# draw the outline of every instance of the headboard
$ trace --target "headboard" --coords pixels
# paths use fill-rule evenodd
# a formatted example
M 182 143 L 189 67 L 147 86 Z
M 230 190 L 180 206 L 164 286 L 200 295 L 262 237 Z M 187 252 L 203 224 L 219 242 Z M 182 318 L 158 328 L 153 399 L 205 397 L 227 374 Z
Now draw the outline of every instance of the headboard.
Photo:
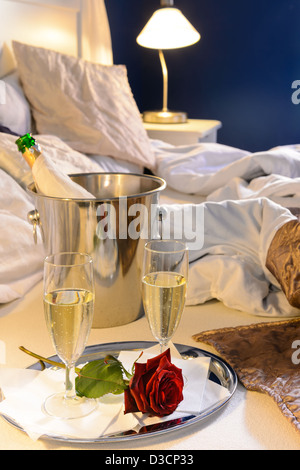
M 14 60 L 11 50 L 11 39 L 33 45 L 52 49 L 98 63 L 109 65 L 113 63 L 110 29 L 104 0 L 0 0 L 0 78 L 11 71 L 14 65 Z

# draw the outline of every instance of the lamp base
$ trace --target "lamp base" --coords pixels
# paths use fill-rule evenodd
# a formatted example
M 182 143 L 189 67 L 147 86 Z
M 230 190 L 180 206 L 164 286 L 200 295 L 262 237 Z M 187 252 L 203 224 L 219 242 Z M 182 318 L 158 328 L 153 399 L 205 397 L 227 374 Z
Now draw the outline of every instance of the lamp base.
M 187 115 L 185 112 L 173 111 L 165 111 L 161 110 L 159 111 L 149 111 L 143 112 L 143 121 L 148 123 L 165 124 L 171 124 L 182 123 L 187 122 Z

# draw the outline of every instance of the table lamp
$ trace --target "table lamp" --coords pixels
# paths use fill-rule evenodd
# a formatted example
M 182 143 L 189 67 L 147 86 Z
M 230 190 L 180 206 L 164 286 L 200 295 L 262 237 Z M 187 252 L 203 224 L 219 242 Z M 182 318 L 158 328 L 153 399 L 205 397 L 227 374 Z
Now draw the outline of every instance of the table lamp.
M 167 49 L 174 49 L 189 46 L 199 41 L 200 35 L 191 24 L 184 16 L 181 11 L 173 6 L 173 0 L 161 0 L 161 8 L 155 11 L 137 38 L 137 43 L 145 48 L 158 49 L 163 75 L 163 106 L 162 110 L 156 111 L 147 111 L 143 113 L 143 121 L 151 123 L 166 123 L 166 124 L 187 122 L 187 113 L 179 111 L 169 111 L 167 102 L 168 98 L 168 73 L 163 51 Z

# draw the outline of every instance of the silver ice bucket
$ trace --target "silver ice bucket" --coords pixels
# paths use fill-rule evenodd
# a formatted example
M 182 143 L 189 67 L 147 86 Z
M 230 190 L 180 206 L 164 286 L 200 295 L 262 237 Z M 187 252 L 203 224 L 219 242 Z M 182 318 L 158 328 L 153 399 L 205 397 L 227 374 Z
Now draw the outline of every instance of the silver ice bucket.
M 155 222 L 159 194 L 167 185 L 161 178 L 145 175 L 109 173 L 70 174 L 72 179 L 94 195 L 95 199 L 67 199 L 45 196 L 37 193 L 33 182 L 27 189 L 34 199 L 35 210 L 28 215 L 36 230 L 37 224 L 41 231 L 46 254 L 64 251 L 88 252 L 93 257 L 95 278 L 95 309 L 93 327 L 98 328 L 112 327 L 129 323 L 139 318 L 143 313 L 141 293 L 141 269 L 143 246 L 150 237 L 152 227 Z

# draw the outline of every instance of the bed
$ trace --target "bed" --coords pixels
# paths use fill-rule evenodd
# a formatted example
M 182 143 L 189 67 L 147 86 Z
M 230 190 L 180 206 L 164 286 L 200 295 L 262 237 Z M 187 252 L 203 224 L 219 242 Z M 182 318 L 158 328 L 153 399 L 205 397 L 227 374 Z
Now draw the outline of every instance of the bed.
M 168 187 L 160 194 L 160 204 L 166 221 L 169 213 L 184 214 L 187 231 L 182 230 L 190 249 L 189 289 L 185 314 L 174 341 L 195 346 L 195 335 L 205 330 L 297 318 L 299 314 L 299 298 L 292 302 L 284 281 L 270 261 L 268 270 L 266 263 L 274 237 L 286 224 L 293 224 L 295 236 L 293 247 L 297 250 L 298 225 L 297 212 L 300 200 L 300 148 L 298 144 L 278 147 L 253 154 L 245 150 L 214 143 L 175 146 L 168 143 L 148 138 L 128 82 L 126 68 L 121 65 L 114 65 L 109 26 L 104 2 L 71 0 L 16 1 L 0 0 L 0 12 L 5 21 L 0 31 L 0 183 L 1 187 L 0 282 L 0 310 L 1 338 L 6 354 L 2 362 L 7 367 L 26 367 L 32 362 L 17 349 L 25 341 L 34 350 L 50 356 L 52 351 L 43 322 L 40 303 L 44 251 L 42 242 L 35 245 L 27 215 L 35 206 L 26 189 L 32 180 L 31 171 L 18 153 L 15 144 L 16 137 L 31 131 L 51 159 L 65 174 L 109 172 L 117 173 L 152 174 L 165 180 Z M 143 441 L 142 447 L 172 450 L 211 449 L 259 449 L 300 448 L 299 432 L 282 415 L 269 397 L 246 390 L 240 383 L 237 392 L 227 407 L 217 417 L 186 430 L 179 436 L 174 433 L 161 440 Z M 106 329 L 93 329 L 88 344 L 128 340 L 144 340 L 152 340 L 142 316 L 134 323 Z M 62 445 L 41 440 L 33 441 L 1 420 L 2 448 L 56 448 Z M 203 237 L 192 227 L 200 205 L 204 218 Z M 105 449 L 134 448 L 135 444 L 127 443 L 98 446 Z M 295 275 L 294 289 L 299 293 L 298 269 Z M 23 27 L 29 22 L 34 22 L 35 28 Z M 294 267 L 300 261 L 296 256 Z

